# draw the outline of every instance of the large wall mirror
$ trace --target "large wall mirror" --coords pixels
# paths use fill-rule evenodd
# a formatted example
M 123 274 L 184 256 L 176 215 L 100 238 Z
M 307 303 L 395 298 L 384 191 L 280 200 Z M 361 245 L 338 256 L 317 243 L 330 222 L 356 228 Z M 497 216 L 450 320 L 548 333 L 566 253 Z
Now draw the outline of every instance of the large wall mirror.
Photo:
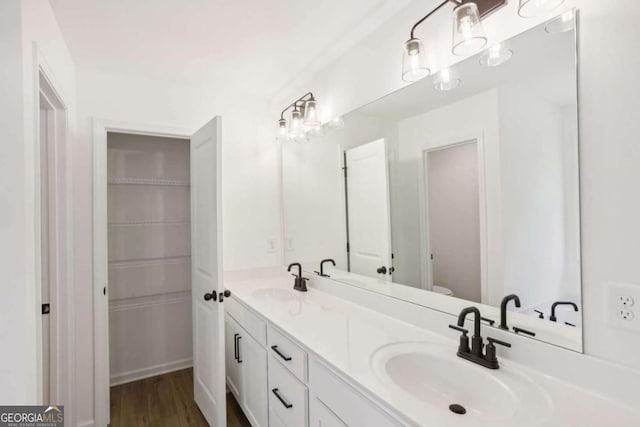
M 518 295 L 519 308 L 514 298 L 507 303 L 509 330 L 581 352 L 582 334 L 576 36 L 575 24 L 555 21 L 538 26 L 506 42 L 511 54 L 495 57 L 506 62 L 487 67 L 488 51 L 469 58 L 450 69 L 410 85 L 346 115 L 342 128 L 326 127 L 323 135 L 306 142 L 283 143 L 283 182 L 286 262 L 301 262 L 308 274 L 320 274 L 320 261 L 328 259 L 321 272 L 332 279 L 454 314 L 467 305 L 478 305 L 488 322 L 500 322 L 500 306 L 505 296 Z

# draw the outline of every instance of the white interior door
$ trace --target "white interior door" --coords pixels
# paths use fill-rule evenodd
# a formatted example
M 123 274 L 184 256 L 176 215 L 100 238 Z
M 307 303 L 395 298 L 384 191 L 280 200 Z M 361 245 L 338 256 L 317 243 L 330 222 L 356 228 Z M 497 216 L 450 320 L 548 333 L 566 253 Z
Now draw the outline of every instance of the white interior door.
M 194 389 L 195 401 L 211 426 L 221 427 L 226 425 L 225 367 L 225 349 L 224 308 L 220 301 L 222 292 L 221 213 L 221 117 L 215 117 L 191 137 L 191 202 L 192 288 Z
M 391 256 L 390 205 L 389 196 L 388 164 L 385 140 L 381 139 L 346 151 L 348 206 L 348 216 L 350 256 L 350 272 L 391 281 Z

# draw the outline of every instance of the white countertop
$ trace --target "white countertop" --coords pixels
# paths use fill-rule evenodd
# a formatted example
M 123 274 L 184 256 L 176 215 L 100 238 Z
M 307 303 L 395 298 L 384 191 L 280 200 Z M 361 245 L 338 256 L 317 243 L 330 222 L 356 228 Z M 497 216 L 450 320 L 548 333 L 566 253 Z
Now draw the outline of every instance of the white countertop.
M 287 272 L 269 273 L 256 271 L 225 277 L 225 287 L 231 291 L 234 298 L 253 310 L 289 335 L 336 370 L 368 392 L 382 403 L 416 425 L 461 426 L 485 426 L 476 418 L 434 409 L 415 398 L 407 398 L 406 394 L 390 384 L 373 371 L 372 356 L 381 347 L 404 342 L 424 342 L 437 343 L 450 347 L 452 358 L 456 358 L 457 342 L 438 334 L 412 325 L 310 287 L 308 293 L 293 291 L 293 278 Z M 605 396 L 583 389 L 533 370 L 501 357 L 498 349 L 501 365 L 527 377 L 538 385 L 547 396 L 547 403 L 551 409 L 549 417 L 524 420 L 520 426 L 640 426 L 640 409 L 620 404 Z M 290 291 L 290 295 L 279 292 L 278 296 L 271 296 L 268 291 L 255 292 L 262 289 L 277 289 Z M 477 365 L 477 368 L 497 376 L 506 375 L 502 370 L 490 371 Z M 493 421 L 485 425 L 492 427 L 512 425 Z

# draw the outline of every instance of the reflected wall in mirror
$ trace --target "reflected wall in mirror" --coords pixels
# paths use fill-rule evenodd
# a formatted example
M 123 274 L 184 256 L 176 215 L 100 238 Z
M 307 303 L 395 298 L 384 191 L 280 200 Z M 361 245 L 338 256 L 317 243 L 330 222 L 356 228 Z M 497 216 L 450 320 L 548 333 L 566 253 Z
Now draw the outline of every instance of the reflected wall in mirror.
M 455 314 L 472 303 L 480 306 L 484 316 L 500 323 L 498 308 L 506 295 L 517 294 L 521 306 L 509 302 L 509 325 L 534 333 L 536 338 L 581 352 L 581 290 L 576 42 L 575 29 L 557 33 L 547 23 L 508 40 L 509 60 L 491 67 L 491 48 L 460 63 L 447 74 L 461 81 L 443 86 L 442 76 L 424 79 L 345 115 L 343 129 L 327 129 L 323 136 L 304 143 L 283 144 L 283 181 L 286 262 L 301 262 L 307 271 L 318 271 L 321 259 L 334 258 L 336 267 L 325 266 L 324 273 L 340 281 Z

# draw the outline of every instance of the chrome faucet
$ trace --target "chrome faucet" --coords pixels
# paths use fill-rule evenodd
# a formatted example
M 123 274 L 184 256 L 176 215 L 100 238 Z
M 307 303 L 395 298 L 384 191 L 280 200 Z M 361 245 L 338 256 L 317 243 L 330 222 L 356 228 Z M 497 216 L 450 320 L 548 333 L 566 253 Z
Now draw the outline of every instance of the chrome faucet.
M 481 315 L 478 307 L 467 307 L 462 310 L 458 317 L 457 325 L 449 325 L 449 327 L 462 333 L 457 353 L 458 356 L 490 369 L 499 369 L 499 364 L 496 355 L 496 349 L 495 344 L 511 347 L 511 344 L 492 338 L 487 338 L 488 343 L 483 354 L 484 343 L 481 334 Z M 463 328 L 466 317 L 469 313 L 474 315 L 474 333 L 471 339 L 471 349 L 469 346 L 468 330 Z

